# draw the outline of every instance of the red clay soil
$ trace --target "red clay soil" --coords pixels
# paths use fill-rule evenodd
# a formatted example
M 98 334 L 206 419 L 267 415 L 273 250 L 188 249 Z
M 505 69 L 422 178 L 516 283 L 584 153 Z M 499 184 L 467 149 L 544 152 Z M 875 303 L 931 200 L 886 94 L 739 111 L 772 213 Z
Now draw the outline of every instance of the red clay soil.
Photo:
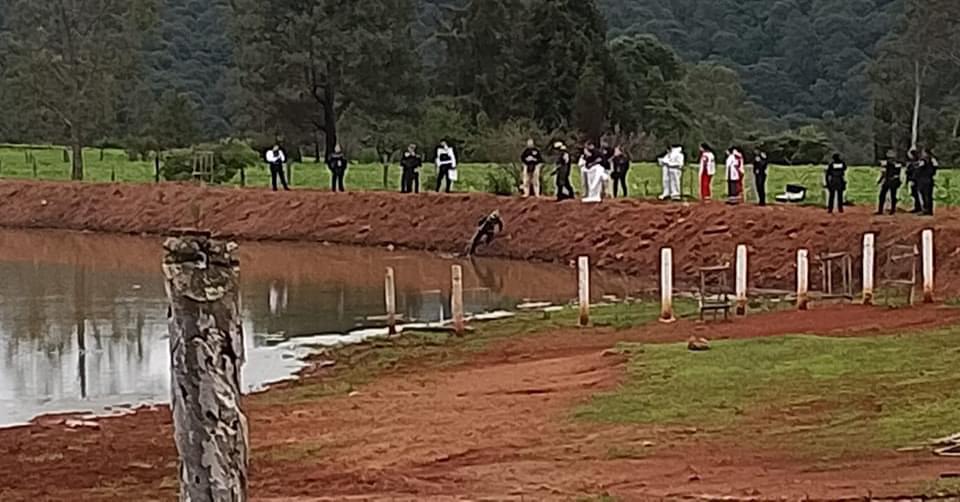
M 701 430 L 586 424 L 569 420 L 570 410 L 596 393 L 614 388 L 623 376 L 623 359 L 605 350 L 618 341 L 678 341 L 707 329 L 715 339 L 802 332 L 846 336 L 869 335 L 957 322 L 960 315 L 955 309 L 932 307 L 896 311 L 851 307 L 831 307 L 808 313 L 787 312 L 750 317 L 742 321 L 704 326 L 682 321 L 670 326 L 657 325 L 620 332 L 568 330 L 503 342 L 454 367 L 422 367 L 391 373 L 361 388 L 354 394 L 285 405 L 282 388 L 248 400 L 252 446 L 251 490 L 254 500 L 574 500 L 579 496 L 609 493 L 625 500 L 676 500 L 704 495 L 738 497 L 748 500 L 840 500 L 844 497 L 911 495 L 943 473 L 960 471 L 960 463 L 923 453 L 888 453 L 813 464 L 773 445 L 763 451 L 744 447 Z M 52 418 L 25 428 L 0 431 L 0 500 L 169 500 L 176 495 L 176 459 L 167 409 L 102 421 L 101 430 L 67 431 Z M 319 373 L 306 376 L 307 380 L 330 377 Z
M 763 288 L 790 288 L 793 282 L 796 250 L 804 246 L 813 253 L 847 251 L 859 257 L 862 233 L 869 231 L 878 233 L 878 256 L 882 258 L 890 243 L 918 243 L 920 230 L 933 227 L 937 233 L 938 280 L 943 294 L 960 293 L 960 239 L 960 209 L 942 209 L 934 220 L 908 215 L 874 217 L 869 208 L 854 208 L 843 215 L 830 216 L 820 209 L 808 207 L 730 207 L 724 204 L 662 204 L 622 199 L 597 205 L 497 197 L 484 194 L 404 194 L 371 192 L 341 194 L 305 190 L 279 194 L 259 189 L 207 188 L 184 184 L 107 184 L 0 182 L 0 226 L 156 234 L 178 227 L 200 225 L 225 235 L 248 240 L 293 240 L 383 247 L 388 246 L 453 253 L 462 252 L 479 218 L 498 208 L 506 223 L 507 233 L 483 253 L 490 256 L 571 264 L 578 255 L 589 255 L 596 266 L 640 276 L 656 276 L 661 246 L 673 246 L 680 281 L 693 279 L 700 265 L 714 265 L 732 258 L 736 244 L 746 243 L 751 251 L 751 285 Z

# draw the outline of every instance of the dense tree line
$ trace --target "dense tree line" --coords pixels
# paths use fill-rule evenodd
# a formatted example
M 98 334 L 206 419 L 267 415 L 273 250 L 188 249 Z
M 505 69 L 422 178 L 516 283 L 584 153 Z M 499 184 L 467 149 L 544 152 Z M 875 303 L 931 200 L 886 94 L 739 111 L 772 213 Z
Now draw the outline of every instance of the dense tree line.
M 667 142 L 765 145 L 782 153 L 782 161 L 809 161 L 832 148 L 844 151 L 854 162 L 869 162 L 892 147 L 900 151 L 920 141 L 935 146 L 942 157 L 960 160 L 960 3 L 952 0 L 361 0 L 350 2 L 335 0 L 77 0 L 66 3 L 14 0 L 0 3 L 0 105 L 8 118 L 0 123 L 0 140 L 10 142 L 59 142 L 79 146 L 118 144 L 136 152 L 174 148 L 227 137 L 248 138 L 261 147 L 278 137 L 319 157 L 341 143 L 356 156 L 389 157 L 409 141 L 431 144 L 447 137 L 471 157 L 497 161 L 526 137 L 582 139 L 613 135 L 639 156 L 652 155 Z M 82 156 L 74 156 L 75 177 L 82 177 Z

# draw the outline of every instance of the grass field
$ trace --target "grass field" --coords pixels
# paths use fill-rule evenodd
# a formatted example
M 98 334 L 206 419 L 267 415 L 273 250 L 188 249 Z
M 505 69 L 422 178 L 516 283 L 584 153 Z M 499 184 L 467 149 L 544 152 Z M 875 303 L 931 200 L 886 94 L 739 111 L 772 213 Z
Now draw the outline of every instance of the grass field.
M 64 148 L 54 147 L 5 145 L 0 147 L 0 178 L 16 179 L 69 180 L 69 163 L 64 160 Z M 154 182 L 154 165 L 148 161 L 129 162 L 124 151 L 88 149 L 85 153 L 85 180 L 91 182 Z M 774 167 L 769 170 L 767 187 L 770 200 L 789 183 L 800 184 L 809 187 L 808 203 L 821 205 L 825 202 L 822 167 L 813 166 Z M 397 190 L 400 182 L 400 168 L 396 164 L 389 167 L 386 187 L 383 182 L 383 167 L 379 165 L 355 164 L 349 168 L 346 181 L 348 190 Z M 874 205 L 877 197 L 877 181 L 880 171 L 878 167 L 854 167 L 849 171 L 847 200 L 857 205 Z M 651 163 L 637 163 L 631 169 L 628 181 L 631 197 L 652 198 L 658 196 L 661 189 L 660 168 Z M 329 172 L 323 164 L 305 163 L 292 165 L 294 187 L 327 188 L 331 182 Z M 497 168 L 484 164 L 469 164 L 460 166 L 456 190 L 461 191 L 487 191 L 487 173 Z M 936 198 L 940 205 L 960 205 L 960 170 L 943 170 L 938 174 Z M 250 167 L 246 173 L 247 186 L 268 186 L 269 175 L 264 165 Z M 683 194 L 698 193 L 698 180 L 694 179 L 696 165 L 684 173 Z M 714 196 L 726 194 L 725 180 L 719 175 L 714 180 Z M 428 164 L 422 171 L 421 181 L 433 179 L 434 168 Z M 754 183 L 751 175 L 746 182 L 749 198 L 755 199 Z M 909 200 L 909 190 L 906 186 L 900 190 L 900 200 Z M 577 190 L 580 186 L 579 173 L 574 168 L 573 185 Z M 553 182 L 548 179 L 545 189 L 552 194 Z M 36 172 L 32 160 L 28 160 L 26 151 L 36 160 Z M 239 174 L 231 183 L 240 186 Z

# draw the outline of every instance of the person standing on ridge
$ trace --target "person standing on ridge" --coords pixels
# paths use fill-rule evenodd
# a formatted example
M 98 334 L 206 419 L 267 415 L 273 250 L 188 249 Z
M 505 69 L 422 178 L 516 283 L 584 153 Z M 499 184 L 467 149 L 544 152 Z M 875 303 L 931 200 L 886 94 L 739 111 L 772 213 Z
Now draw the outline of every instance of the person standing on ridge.
M 916 174 L 917 186 L 922 202 L 922 213 L 928 216 L 932 216 L 934 212 L 934 207 L 935 177 L 938 167 L 938 161 L 928 149 L 924 148 L 920 155 L 920 162 Z
M 555 143 L 554 147 L 559 153 L 556 163 L 556 168 L 554 172 L 556 176 L 556 188 L 557 200 L 561 201 L 575 198 L 575 193 L 570 181 L 570 176 L 572 164 L 572 158 L 564 143 L 559 141 Z
M 417 146 L 414 144 L 410 144 L 407 150 L 403 155 L 400 162 L 402 170 L 401 189 L 401 193 L 419 193 L 420 184 L 419 181 L 419 170 L 423 163 L 423 159 L 417 152 Z
M 924 210 L 922 197 L 919 189 L 918 180 L 918 171 L 922 162 L 918 150 L 912 149 L 907 153 L 906 174 L 906 180 L 910 188 L 910 192 L 915 206 L 911 212 L 915 214 L 920 214 Z
M 739 203 L 742 199 L 742 192 L 741 194 L 743 171 L 742 157 L 735 147 L 730 147 L 727 151 L 727 158 L 725 163 L 726 167 L 726 174 L 728 189 L 728 203 L 735 204 Z
M 522 176 L 523 192 L 525 197 L 540 196 L 540 175 L 544 160 L 541 151 L 535 145 L 535 141 L 531 138 L 527 140 L 527 145 L 521 156 L 521 161 L 523 168 Z
M 331 173 L 331 190 L 335 192 L 345 192 L 344 182 L 345 174 L 348 167 L 348 163 L 340 145 L 338 144 L 334 147 L 334 152 L 329 155 L 326 160 L 327 165 Z
M 448 145 L 447 141 L 442 141 L 436 152 L 437 180 L 436 191 L 440 192 L 443 187 L 443 181 L 446 180 L 446 192 L 450 194 L 452 186 L 452 182 L 456 181 L 457 175 L 456 170 L 457 166 L 457 162 L 454 149 Z
M 271 177 L 273 191 L 278 191 L 278 178 L 285 191 L 289 191 L 289 187 L 286 178 L 284 169 L 286 162 L 286 156 L 279 144 L 275 144 L 272 149 L 266 152 L 265 159 L 269 166 Z
M 845 174 L 847 170 L 847 165 L 843 160 L 840 154 L 834 154 L 832 161 L 826 168 L 825 177 L 825 185 L 829 193 L 828 198 L 828 213 L 833 213 L 835 205 L 839 213 L 844 213 L 844 193 L 846 189 L 846 183 Z
M 888 153 L 887 157 L 882 164 L 883 170 L 878 183 L 881 187 L 879 199 L 879 208 L 876 214 L 881 215 L 883 214 L 887 198 L 889 196 L 891 203 L 890 215 L 895 215 L 897 206 L 897 193 L 902 183 L 901 176 L 901 166 L 893 157 L 893 153 Z
M 768 166 L 769 166 L 767 155 L 764 151 L 758 149 L 755 154 L 753 165 L 754 178 L 758 197 L 758 206 L 766 206 L 766 183 Z
M 716 157 L 710 145 L 703 142 L 700 146 L 700 196 L 702 201 L 709 201 L 712 197 L 712 179 L 716 172 Z
M 618 188 L 622 188 L 623 197 L 628 197 L 627 179 L 630 166 L 630 161 L 621 147 L 616 147 L 610 162 L 612 168 L 610 173 L 613 183 L 613 197 L 618 197 Z
M 659 199 L 664 200 L 668 199 L 679 202 L 682 198 L 681 188 L 682 180 L 682 173 L 685 161 L 682 145 L 674 145 L 664 157 L 659 160 L 664 176 L 664 192 Z

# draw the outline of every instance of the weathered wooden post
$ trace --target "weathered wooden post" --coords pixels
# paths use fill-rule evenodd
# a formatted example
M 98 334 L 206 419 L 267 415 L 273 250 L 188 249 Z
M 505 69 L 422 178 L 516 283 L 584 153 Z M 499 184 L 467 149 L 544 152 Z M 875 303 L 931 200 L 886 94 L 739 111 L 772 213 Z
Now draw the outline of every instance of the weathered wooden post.
M 460 265 L 452 265 L 452 293 L 451 306 L 454 329 L 455 333 L 459 336 L 464 334 L 465 329 L 464 322 L 463 291 L 462 268 Z
M 578 280 L 579 302 L 579 327 L 588 327 L 590 320 L 590 284 L 589 257 L 581 256 L 578 260 Z
M 746 245 L 740 245 L 737 247 L 736 260 L 736 314 L 740 316 L 746 315 L 748 300 L 747 295 L 748 273 L 748 250 Z
M 863 249 L 862 280 L 863 286 L 862 299 L 863 305 L 872 305 L 874 301 L 875 273 L 875 234 L 871 233 L 865 233 L 863 241 Z
M 797 255 L 797 306 L 799 310 L 808 310 L 809 268 L 808 249 L 800 249 Z
M 160 183 L 160 174 L 161 173 L 160 166 L 160 153 L 159 151 L 155 153 L 154 165 L 155 171 L 155 183 Z
M 924 303 L 933 303 L 934 299 L 934 233 L 932 229 L 927 229 L 922 232 L 922 253 L 923 287 L 923 299 Z
M 661 309 L 660 321 L 664 322 L 673 322 L 676 320 L 674 316 L 672 305 L 673 289 L 673 263 L 672 248 L 663 248 L 661 251 Z
M 240 186 L 245 188 L 246 184 L 246 178 L 245 165 L 242 164 L 240 167 Z
M 388 267 L 386 270 L 385 283 L 385 300 L 387 319 L 388 335 L 393 336 L 397 334 L 396 327 L 396 306 L 395 273 L 393 267 Z
M 32 165 L 32 170 L 34 179 L 38 179 L 38 166 L 36 158 L 31 155 Z
M 165 253 L 163 268 L 170 305 L 169 332 L 170 336 L 172 408 L 176 446 L 180 456 L 180 500 L 186 502 L 242 502 L 247 499 L 248 439 L 247 420 L 241 408 L 241 367 L 245 359 L 239 296 L 237 247 L 235 243 L 211 239 L 209 233 L 197 231 L 181 231 L 164 242 Z

